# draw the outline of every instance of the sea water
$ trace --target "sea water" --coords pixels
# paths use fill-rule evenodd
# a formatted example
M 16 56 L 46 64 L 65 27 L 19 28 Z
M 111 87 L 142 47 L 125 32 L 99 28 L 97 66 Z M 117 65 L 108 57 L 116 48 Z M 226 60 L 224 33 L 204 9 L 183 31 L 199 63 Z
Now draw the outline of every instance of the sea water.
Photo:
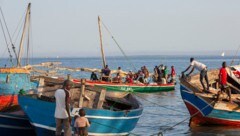
M 135 94 L 136 98 L 143 104 L 144 110 L 142 115 L 135 128 L 130 135 L 140 135 L 145 136 L 156 135 L 161 132 L 165 135 L 170 136 L 179 136 L 204 135 L 208 136 L 213 135 L 219 136 L 232 135 L 240 135 L 240 128 L 228 127 L 219 127 L 213 126 L 201 127 L 197 127 L 191 128 L 188 126 L 189 122 L 189 114 L 187 109 L 181 97 L 180 92 L 180 87 L 178 81 L 174 91 L 157 93 L 145 94 Z M 175 69 L 178 75 L 189 66 L 191 56 L 131 56 L 127 58 L 123 57 L 107 57 L 106 59 L 110 69 L 116 69 L 120 66 L 123 70 L 128 71 L 130 70 L 135 71 L 139 70 L 142 66 L 146 66 L 150 72 L 154 72 L 153 71 L 154 66 L 162 64 L 168 67 L 169 71 L 171 66 L 175 66 Z M 62 63 L 62 66 L 75 67 L 102 68 L 102 62 L 101 58 L 94 57 L 80 58 L 63 58 L 35 58 L 30 60 L 31 64 L 36 64 L 49 61 L 53 62 L 54 61 Z M 229 65 L 234 57 L 208 56 L 193 56 L 196 60 L 201 62 L 207 65 L 208 69 L 220 68 L 223 61 L 226 61 Z M 70 74 L 77 78 L 89 78 L 91 73 L 83 72 L 57 71 L 63 75 Z M 1 59 L 0 62 L 1 67 L 4 67 L 6 63 L 8 67 L 11 65 L 7 59 Z M 239 57 L 237 57 L 234 62 L 234 64 L 239 64 Z M 196 69 L 195 72 L 199 72 Z M 23 59 L 23 63 L 25 62 Z

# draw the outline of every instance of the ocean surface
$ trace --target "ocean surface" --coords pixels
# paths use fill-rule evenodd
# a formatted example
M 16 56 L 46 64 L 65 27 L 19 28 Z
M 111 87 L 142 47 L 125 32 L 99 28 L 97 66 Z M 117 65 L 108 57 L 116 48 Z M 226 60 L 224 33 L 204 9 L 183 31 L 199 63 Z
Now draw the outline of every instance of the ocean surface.
M 131 133 L 130 135 L 139 135 L 143 136 L 158 135 L 161 131 L 164 136 L 202 136 L 200 135 L 209 136 L 240 135 L 240 128 L 228 127 L 219 127 L 213 126 L 197 127 L 191 128 L 188 126 L 189 122 L 189 114 L 181 98 L 180 92 L 179 88 L 180 88 L 178 81 L 175 90 L 168 92 L 145 94 L 136 94 L 137 99 L 143 104 L 144 108 L 143 114 L 138 123 L 136 127 Z M 121 57 L 107 57 L 106 59 L 110 69 L 117 69 L 118 66 L 122 67 L 123 70 L 127 71 L 131 70 L 134 71 L 138 70 L 142 66 L 146 66 L 151 73 L 155 65 L 162 64 L 168 66 L 169 72 L 171 65 L 175 66 L 176 71 L 178 75 L 189 65 L 189 60 L 191 56 L 132 56 L 127 58 Z M 36 64 L 48 61 L 62 62 L 62 66 L 73 67 L 102 68 L 102 62 L 101 58 L 92 58 L 35 58 L 30 60 L 30 64 Z M 226 61 L 229 65 L 234 57 L 208 56 L 201 55 L 203 56 L 193 56 L 196 60 L 201 62 L 207 65 L 209 69 L 220 68 L 223 61 Z M 70 74 L 74 77 L 79 78 L 89 78 L 91 73 L 81 72 L 58 71 L 62 74 Z M 2 68 L 6 63 L 7 67 L 12 65 L 6 59 L 0 59 L 0 64 Z M 239 64 L 240 57 L 237 57 L 234 62 L 234 64 Z

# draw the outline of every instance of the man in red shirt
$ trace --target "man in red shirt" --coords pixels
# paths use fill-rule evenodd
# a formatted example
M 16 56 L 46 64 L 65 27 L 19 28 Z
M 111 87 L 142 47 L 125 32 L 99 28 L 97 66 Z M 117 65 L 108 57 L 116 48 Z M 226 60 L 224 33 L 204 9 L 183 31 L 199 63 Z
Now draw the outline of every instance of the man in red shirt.
M 174 83 L 175 83 L 176 76 L 176 72 L 175 71 L 174 66 L 171 66 L 171 82 Z
M 220 70 L 219 75 L 219 79 L 221 87 L 221 93 L 226 90 L 229 97 L 229 102 L 233 103 L 232 102 L 231 97 L 231 91 L 229 87 L 227 85 L 227 73 L 226 68 L 226 64 L 225 60 L 222 64 L 222 68 Z

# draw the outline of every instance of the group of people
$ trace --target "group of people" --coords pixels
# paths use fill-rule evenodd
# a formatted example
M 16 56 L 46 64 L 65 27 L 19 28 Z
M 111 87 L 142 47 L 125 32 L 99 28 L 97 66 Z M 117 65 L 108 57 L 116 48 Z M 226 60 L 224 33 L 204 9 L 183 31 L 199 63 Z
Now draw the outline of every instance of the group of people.
M 174 66 L 171 66 L 171 71 L 170 75 L 169 72 L 167 68 L 167 66 L 165 66 L 162 64 L 158 66 L 155 66 L 154 68 L 153 81 L 156 82 L 160 82 L 164 84 L 169 83 L 167 82 L 173 83 L 175 82 L 176 76 L 176 72 Z
M 139 70 L 135 73 L 134 74 L 131 70 L 126 74 L 125 75 L 121 68 L 122 67 L 118 67 L 117 72 L 114 77 L 111 77 L 111 71 L 108 66 L 107 64 L 104 69 L 101 70 L 101 76 L 100 80 L 108 82 L 119 83 L 123 83 L 121 82 L 128 83 L 134 83 L 134 81 L 144 83 L 149 83 L 152 77 L 152 81 L 154 82 L 161 83 L 165 84 L 170 82 L 173 83 L 175 82 L 176 74 L 174 66 L 171 66 L 171 72 L 169 75 L 169 69 L 168 71 L 167 66 L 163 66 L 162 64 L 158 66 L 155 66 L 154 70 L 153 75 L 154 76 L 150 77 L 150 73 L 146 66 L 142 66 L 140 70 Z M 94 80 L 99 80 L 95 72 L 92 72 L 90 79 L 91 80 L 96 81 Z
M 56 136 L 61 136 L 62 130 L 63 127 L 64 129 L 64 136 L 72 136 L 71 124 L 72 120 L 70 114 L 70 90 L 72 85 L 70 80 L 65 80 L 61 89 L 59 89 L 55 92 L 55 96 L 56 102 L 55 112 L 56 130 Z M 79 112 L 79 116 L 77 116 L 75 117 L 74 126 L 73 125 L 75 132 L 74 130 L 74 135 L 77 136 L 87 136 L 88 134 L 87 127 L 91 126 L 88 120 L 85 116 L 85 112 L 84 109 L 80 109 Z
M 185 76 L 188 76 L 196 69 L 200 71 L 200 82 L 203 88 L 202 92 L 210 93 L 209 88 L 209 83 L 207 71 L 208 70 L 206 65 L 202 63 L 197 61 L 193 58 L 190 58 L 190 65 L 188 66 L 186 70 L 182 71 L 182 75 L 183 74 L 189 70 L 191 68 L 192 68 L 191 71 Z M 225 92 L 227 93 L 229 98 L 229 102 L 233 103 L 232 102 L 231 97 L 231 90 L 229 86 L 227 84 L 227 73 L 226 69 L 227 65 L 225 61 L 222 64 L 222 66 L 219 71 L 219 82 L 221 87 L 221 91 L 218 92 L 218 98 L 217 98 L 218 100 L 221 93 Z M 204 82 L 203 84 L 203 79 L 205 79 L 207 85 L 205 86 Z

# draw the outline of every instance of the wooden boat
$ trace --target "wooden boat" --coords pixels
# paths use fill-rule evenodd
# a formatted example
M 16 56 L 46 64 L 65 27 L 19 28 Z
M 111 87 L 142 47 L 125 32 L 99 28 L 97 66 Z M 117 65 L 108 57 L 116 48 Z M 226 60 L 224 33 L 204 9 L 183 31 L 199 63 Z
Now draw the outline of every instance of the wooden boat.
M 87 80 L 86 83 L 86 85 L 93 86 L 97 86 L 105 88 L 107 91 L 112 92 L 127 92 L 146 93 L 150 93 L 166 91 L 173 91 L 175 88 L 175 83 L 169 83 L 165 84 L 159 83 L 120 83 L 106 82 L 101 80 L 95 81 Z M 102 61 L 103 68 L 105 68 L 106 64 L 106 61 L 104 53 L 102 36 L 101 21 L 100 17 L 98 17 L 98 21 L 100 40 L 100 45 L 101 49 Z M 103 70 L 94 68 L 95 69 L 87 68 L 77 68 L 73 69 L 69 68 L 67 69 L 89 72 L 97 72 L 101 74 L 102 74 L 102 71 Z M 126 71 L 111 70 L 111 74 L 115 74 L 119 72 L 122 72 L 119 74 L 126 75 L 129 73 L 125 72 Z M 76 79 L 75 78 L 74 82 L 80 82 L 80 80 Z M 121 48 L 120 50 L 123 52 Z M 115 39 L 114 40 L 115 42 Z
M 36 84 L 30 82 L 30 72 L 27 70 L 23 68 L 0 68 L 0 111 L 5 110 L 10 107 L 18 105 L 17 96 L 21 89 L 26 91 L 34 89 L 36 89 Z
M 219 98 L 221 99 L 217 100 L 218 92 L 219 91 L 220 91 L 218 83 L 218 79 L 219 69 L 214 69 L 216 70 L 212 70 L 208 71 L 208 75 L 210 84 L 211 85 L 210 89 L 210 93 L 205 93 L 201 91 L 202 87 L 199 80 L 199 74 L 194 75 L 190 77 L 190 80 L 189 80 L 185 78 L 180 78 L 180 89 L 182 98 L 191 116 L 190 123 L 192 125 L 211 125 L 209 124 L 218 125 L 240 126 L 240 86 L 239 77 L 233 76 L 235 75 L 228 76 L 228 84 L 231 89 L 232 94 L 231 96 L 233 103 L 229 103 L 227 94 L 221 94 Z M 227 70 L 228 74 L 234 72 L 234 66 L 232 67 L 228 67 Z
M 142 113 L 143 109 L 142 105 L 130 94 L 121 98 L 105 97 L 106 90 L 100 88 L 92 90 L 86 89 L 83 82 L 81 86 L 76 82 L 70 92 L 71 94 L 71 99 L 73 106 L 71 115 L 73 119 L 80 107 L 84 108 L 86 112 L 86 116 L 92 124 L 88 130 L 89 135 L 125 135 L 134 129 Z M 51 99 L 57 87 L 61 87 L 58 85 L 43 85 L 45 86 L 42 92 L 42 95 L 40 96 L 36 94 L 34 95 L 18 95 L 19 102 L 22 108 L 29 118 L 30 122 L 35 128 L 37 135 L 55 135 L 55 127 L 56 127 L 54 115 L 55 107 L 55 100 Z M 82 88 L 80 92 L 80 87 Z
M 146 93 L 152 93 L 166 91 L 173 91 L 175 86 L 175 84 L 173 83 L 164 84 L 152 83 L 118 83 L 114 83 L 102 81 L 92 81 L 88 80 L 86 83 L 87 85 L 94 86 L 99 86 L 105 88 L 106 88 L 107 91 L 118 92 L 123 92 Z
M 20 93 L 18 92 L 22 93 L 30 91 L 34 91 L 35 88 L 36 90 L 36 84 L 32 83 L 30 80 L 30 72 L 26 69 L 22 67 L 21 66 L 21 62 L 22 48 L 25 35 L 25 30 L 26 32 L 29 25 L 29 21 L 30 11 L 31 4 L 29 3 L 26 14 L 24 28 L 20 44 L 18 56 L 16 53 L 14 45 L 13 48 L 13 52 L 15 53 L 17 61 L 17 66 L 0 68 L 0 129 L 1 135 L 17 136 L 18 135 L 32 136 L 36 135 L 31 125 L 26 116 L 19 106 L 18 103 L 18 99 L 17 95 Z M 12 59 L 11 54 L 10 55 L 10 59 Z M 9 52 L 10 54 L 10 50 L 8 47 Z
M 1 111 L 0 114 L 0 129 L 1 135 L 14 136 L 24 135 L 25 136 L 34 136 L 35 134 L 34 130 L 27 117 L 19 108 L 18 110 L 14 109 L 13 111 L 9 111 L 9 108 L 8 111 Z

